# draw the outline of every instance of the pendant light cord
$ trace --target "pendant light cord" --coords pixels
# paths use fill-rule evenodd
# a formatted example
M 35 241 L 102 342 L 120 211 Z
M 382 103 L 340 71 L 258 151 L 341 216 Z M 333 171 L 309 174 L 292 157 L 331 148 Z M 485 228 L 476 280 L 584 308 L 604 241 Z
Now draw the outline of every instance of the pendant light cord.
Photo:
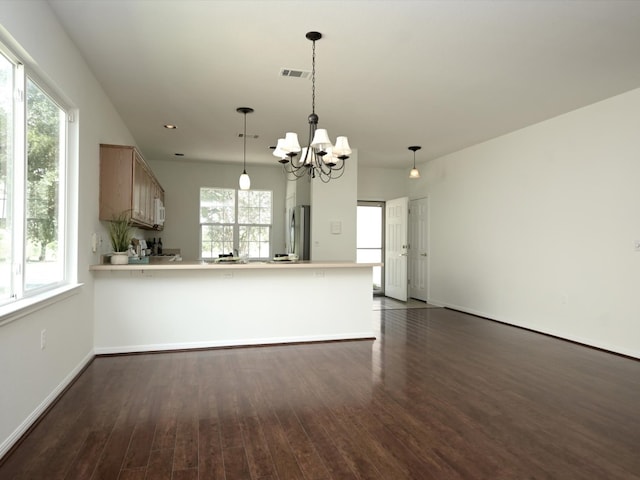
M 243 173 L 246 174 L 246 118 L 247 114 L 245 111 L 244 116 L 244 124 L 243 145 Z

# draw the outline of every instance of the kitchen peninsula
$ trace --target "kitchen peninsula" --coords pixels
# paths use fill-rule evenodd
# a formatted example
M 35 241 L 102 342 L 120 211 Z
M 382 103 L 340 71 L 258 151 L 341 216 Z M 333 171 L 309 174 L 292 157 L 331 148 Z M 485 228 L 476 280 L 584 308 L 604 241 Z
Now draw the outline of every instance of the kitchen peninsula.
M 379 264 L 343 262 L 252 262 L 244 264 L 217 264 L 198 262 L 165 262 L 142 265 L 92 265 L 95 293 L 95 353 L 102 354 L 200 348 L 338 340 L 374 338 L 372 312 L 372 267 Z

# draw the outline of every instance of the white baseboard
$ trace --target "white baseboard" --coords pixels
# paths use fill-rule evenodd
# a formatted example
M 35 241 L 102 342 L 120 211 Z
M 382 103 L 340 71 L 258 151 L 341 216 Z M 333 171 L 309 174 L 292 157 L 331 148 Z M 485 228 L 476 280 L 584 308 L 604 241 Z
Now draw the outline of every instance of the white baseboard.
M 539 333 L 548 335 L 587 346 L 630 357 L 640 359 L 640 351 L 630 350 L 616 345 L 612 345 L 602 342 L 595 342 L 591 339 L 569 334 L 551 329 L 542 329 L 536 326 L 532 326 L 524 324 L 515 323 L 501 319 L 483 312 L 456 305 L 443 303 L 433 303 L 435 305 L 451 309 L 476 316 L 492 320 L 508 325 L 526 329 Z
M 0 460 L 10 449 L 20 439 L 48 408 L 95 356 L 92 350 L 63 380 L 14 431 L 11 435 L 0 444 Z
M 289 337 L 273 338 L 275 337 L 242 339 L 233 340 L 158 344 L 134 345 L 103 347 L 95 347 L 95 355 L 121 354 L 160 351 L 183 350 L 193 349 L 216 348 L 238 346 L 248 346 L 278 344 L 319 342 L 326 341 L 367 339 L 373 339 L 377 336 L 372 332 L 358 332 L 346 334 Z

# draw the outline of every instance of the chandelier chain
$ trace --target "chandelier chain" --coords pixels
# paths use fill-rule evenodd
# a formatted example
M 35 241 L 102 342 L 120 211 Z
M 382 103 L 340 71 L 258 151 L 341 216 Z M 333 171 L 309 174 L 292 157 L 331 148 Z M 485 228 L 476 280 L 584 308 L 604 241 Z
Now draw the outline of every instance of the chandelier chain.
M 315 39 L 312 43 L 312 114 L 315 114 L 315 74 L 316 44 Z

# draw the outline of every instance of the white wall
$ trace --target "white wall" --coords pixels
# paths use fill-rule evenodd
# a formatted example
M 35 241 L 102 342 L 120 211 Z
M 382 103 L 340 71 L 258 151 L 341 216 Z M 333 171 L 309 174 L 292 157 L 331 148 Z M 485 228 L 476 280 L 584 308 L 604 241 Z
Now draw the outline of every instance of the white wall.
M 318 178 L 311 181 L 311 261 L 356 261 L 356 245 L 358 170 L 358 155 L 355 149 L 347 161 L 343 175 L 337 179 L 324 183 Z M 336 227 L 340 228 L 339 233 L 335 232 Z
M 286 183 L 286 194 L 285 198 L 291 197 L 295 199 L 292 206 L 301 205 L 310 205 L 311 199 L 310 200 L 311 178 L 307 175 L 304 176 L 295 180 L 290 180 L 291 176 L 287 177 L 289 178 Z
M 408 176 L 412 164 L 405 168 L 392 168 L 366 167 L 361 165 L 358 170 L 358 200 L 367 201 L 384 201 L 407 196 L 407 190 L 409 181 Z
M 72 182 L 79 187 L 78 195 L 72 195 L 71 201 L 80 206 L 70 214 L 78 237 L 70 240 L 79 244 L 79 252 L 76 260 L 78 281 L 85 284 L 78 293 L 50 306 L 0 327 L 0 413 L 0 457 L 75 374 L 93 356 L 93 281 L 88 269 L 89 265 L 97 262 L 98 256 L 90 251 L 91 232 L 105 233 L 98 220 L 98 190 L 99 142 L 132 144 L 132 139 L 109 101 L 77 51 L 57 22 L 46 1 L 28 1 L 0 1 L 0 37 L 12 47 L 22 47 L 30 56 L 42 76 L 55 86 L 70 105 L 78 109 L 78 123 L 71 125 L 70 129 L 80 128 L 70 149 L 78 160 L 72 167 Z M 47 348 L 40 351 L 40 331 L 47 329 Z
M 199 260 L 199 191 L 201 187 L 238 188 L 238 179 L 241 172 L 236 164 L 198 162 L 185 160 L 177 161 L 155 161 L 151 158 L 145 158 L 165 191 L 166 224 L 162 232 L 148 233 L 148 237 L 161 236 L 164 248 L 180 248 L 184 260 Z M 272 254 L 283 251 L 285 247 L 284 231 L 286 182 L 279 164 L 272 166 L 258 165 L 248 165 L 247 170 L 250 175 L 252 189 L 273 191 L 273 201 Z
M 430 199 L 430 249 L 429 302 L 443 305 L 640 358 L 640 251 L 634 251 L 634 241 L 640 238 L 640 93 L 638 89 L 435 160 L 420 166 L 422 178 L 410 186 L 410 196 L 414 198 L 428 194 Z

